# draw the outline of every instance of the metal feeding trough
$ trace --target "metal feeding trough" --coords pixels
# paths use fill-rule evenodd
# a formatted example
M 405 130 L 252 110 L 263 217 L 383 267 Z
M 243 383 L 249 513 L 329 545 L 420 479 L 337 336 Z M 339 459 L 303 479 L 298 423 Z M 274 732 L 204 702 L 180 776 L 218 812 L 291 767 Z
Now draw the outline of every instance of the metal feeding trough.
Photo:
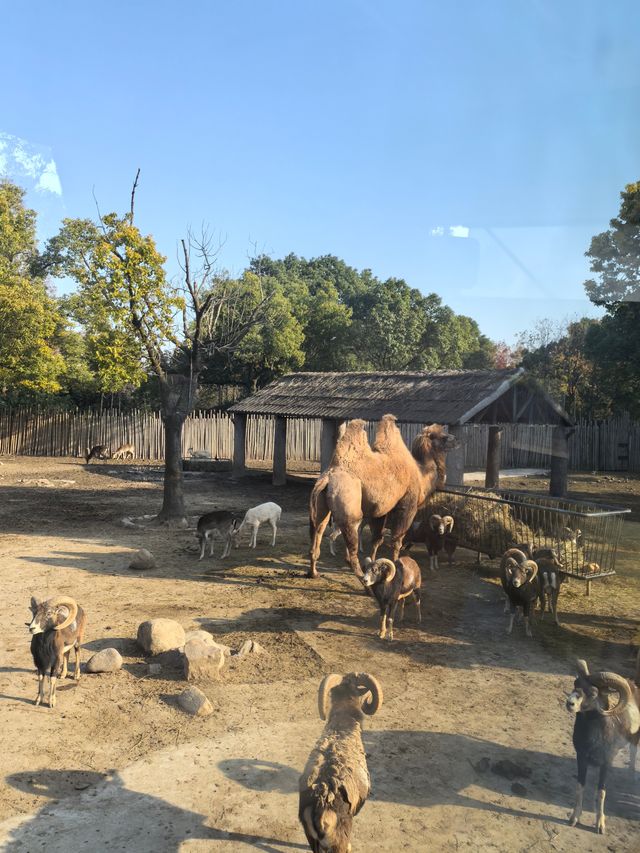
M 521 543 L 530 542 L 534 548 L 549 547 L 556 549 L 566 575 L 588 581 L 615 574 L 615 558 L 624 518 L 631 510 L 627 508 L 598 504 L 594 502 L 553 497 L 524 491 L 451 486 L 437 492 L 425 512 L 445 512 L 454 516 L 457 545 L 485 554 L 491 559 L 499 556 L 507 549 Z

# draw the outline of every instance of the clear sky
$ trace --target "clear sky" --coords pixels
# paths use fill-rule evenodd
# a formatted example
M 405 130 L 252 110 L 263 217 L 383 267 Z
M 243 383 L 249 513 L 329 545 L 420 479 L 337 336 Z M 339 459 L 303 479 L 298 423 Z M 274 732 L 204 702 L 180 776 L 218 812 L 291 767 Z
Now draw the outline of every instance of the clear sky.
M 136 211 L 137 224 L 155 236 L 173 271 L 177 239 L 204 221 L 227 238 L 221 262 L 234 273 L 243 268 L 253 244 L 277 257 L 293 252 L 306 257 L 332 253 L 381 277 L 398 276 L 425 292 L 436 291 L 454 310 L 473 316 L 490 337 L 509 340 L 540 318 L 594 313 L 581 288 L 589 269 L 583 252 L 618 210 L 622 186 L 640 178 L 640 3 L 636 0 L 460 0 L 446 3 L 373 0 L 182 0 L 110 0 L 106 3 L 25 1 L 1 6 L 3 85 L 0 94 L 0 169 L 30 187 L 29 202 L 42 212 L 43 233 L 53 233 L 61 216 L 94 216 L 93 190 L 103 210 L 126 211 L 136 167 L 142 168 Z

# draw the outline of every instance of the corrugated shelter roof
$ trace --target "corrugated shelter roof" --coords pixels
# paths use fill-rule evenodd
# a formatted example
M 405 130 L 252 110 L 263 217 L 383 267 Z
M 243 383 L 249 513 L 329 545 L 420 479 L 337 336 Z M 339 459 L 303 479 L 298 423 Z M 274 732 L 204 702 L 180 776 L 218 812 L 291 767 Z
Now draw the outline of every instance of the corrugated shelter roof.
M 539 423 L 572 425 L 569 417 L 521 368 L 500 370 L 447 370 L 431 372 L 417 372 L 297 373 L 285 375 L 259 391 L 233 405 L 229 411 L 236 413 L 311 418 L 378 420 L 385 413 L 393 413 L 401 422 L 418 423 L 441 423 L 451 425 L 469 423 Z

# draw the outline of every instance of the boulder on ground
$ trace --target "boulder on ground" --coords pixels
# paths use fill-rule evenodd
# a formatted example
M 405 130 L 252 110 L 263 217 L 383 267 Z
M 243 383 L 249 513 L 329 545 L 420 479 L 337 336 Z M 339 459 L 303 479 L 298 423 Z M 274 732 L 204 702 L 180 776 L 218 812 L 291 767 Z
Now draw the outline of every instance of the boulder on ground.
M 196 687 L 191 686 L 178 696 L 178 704 L 184 711 L 194 716 L 209 716 L 213 711 L 213 707 L 211 703 L 204 693 Z
M 253 640 L 246 640 L 237 652 L 235 656 L 239 657 L 243 657 L 249 654 L 263 654 L 267 652 L 260 644 Z
M 187 681 L 214 680 L 218 679 L 225 661 L 225 655 L 223 650 L 215 645 L 209 645 L 197 640 L 190 640 L 184 646 L 184 674 Z
M 147 665 L 147 674 L 153 676 L 161 674 L 162 670 L 162 665 L 158 663 L 152 663 Z
M 137 643 L 145 653 L 153 655 L 180 648 L 185 645 L 185 633 L 181 625 L 172 619 L 158 618 L 141 623 L 137 632 Z
M 144 548 L 137 551 L 133 556 L 129 564 L 129 568 L 135 570 L 147 570 L 156 568 L 156 562 L 155 558 L 151 552 Z
M 102 673 L 115 672 L 121 669 L 123 662 L 122 656 L 117 649 L 109 647 L 101 650 L 95 653 L 87 662 L 86 667 L 86 671 L 90 673 Z
M 217 648 L 223 651 L 224 655 L 231 655 L 231 648 L 223 644 L 217 642 L 209 632 L 200 629 L 187 632 L 186 635 L 185 642 L 188 643 L 193 640 L 200 642 L 208 646 Z

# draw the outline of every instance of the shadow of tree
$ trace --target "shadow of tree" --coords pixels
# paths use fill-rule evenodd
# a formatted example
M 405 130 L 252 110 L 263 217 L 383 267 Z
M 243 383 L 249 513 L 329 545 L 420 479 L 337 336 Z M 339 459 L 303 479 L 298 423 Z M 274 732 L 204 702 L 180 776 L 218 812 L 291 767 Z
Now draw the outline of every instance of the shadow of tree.
M 128 789 L 118 774 L 108 777 L 98 773 L 72 770 L 35 770 L 8 776 L 6 781 L 23 792 L 64 800 L 56 805 L 46 805 L 35 815 L 13 821 L 14 825 L 5 838 L 0 838 L 3 850 L 12 853 L 19 851 L 58 853 L 80 850 L 134 850 L 138 853 L 179 853 L 186 841 L 201 840 L 230 844 L 242 843 L 267 853 L 282 853 L 286 851 L 307 849 L 304 845 L 259 834 L 236 832 L 206 825 L 206 817 L 196 812 L 181 808 L 159 798 Z

